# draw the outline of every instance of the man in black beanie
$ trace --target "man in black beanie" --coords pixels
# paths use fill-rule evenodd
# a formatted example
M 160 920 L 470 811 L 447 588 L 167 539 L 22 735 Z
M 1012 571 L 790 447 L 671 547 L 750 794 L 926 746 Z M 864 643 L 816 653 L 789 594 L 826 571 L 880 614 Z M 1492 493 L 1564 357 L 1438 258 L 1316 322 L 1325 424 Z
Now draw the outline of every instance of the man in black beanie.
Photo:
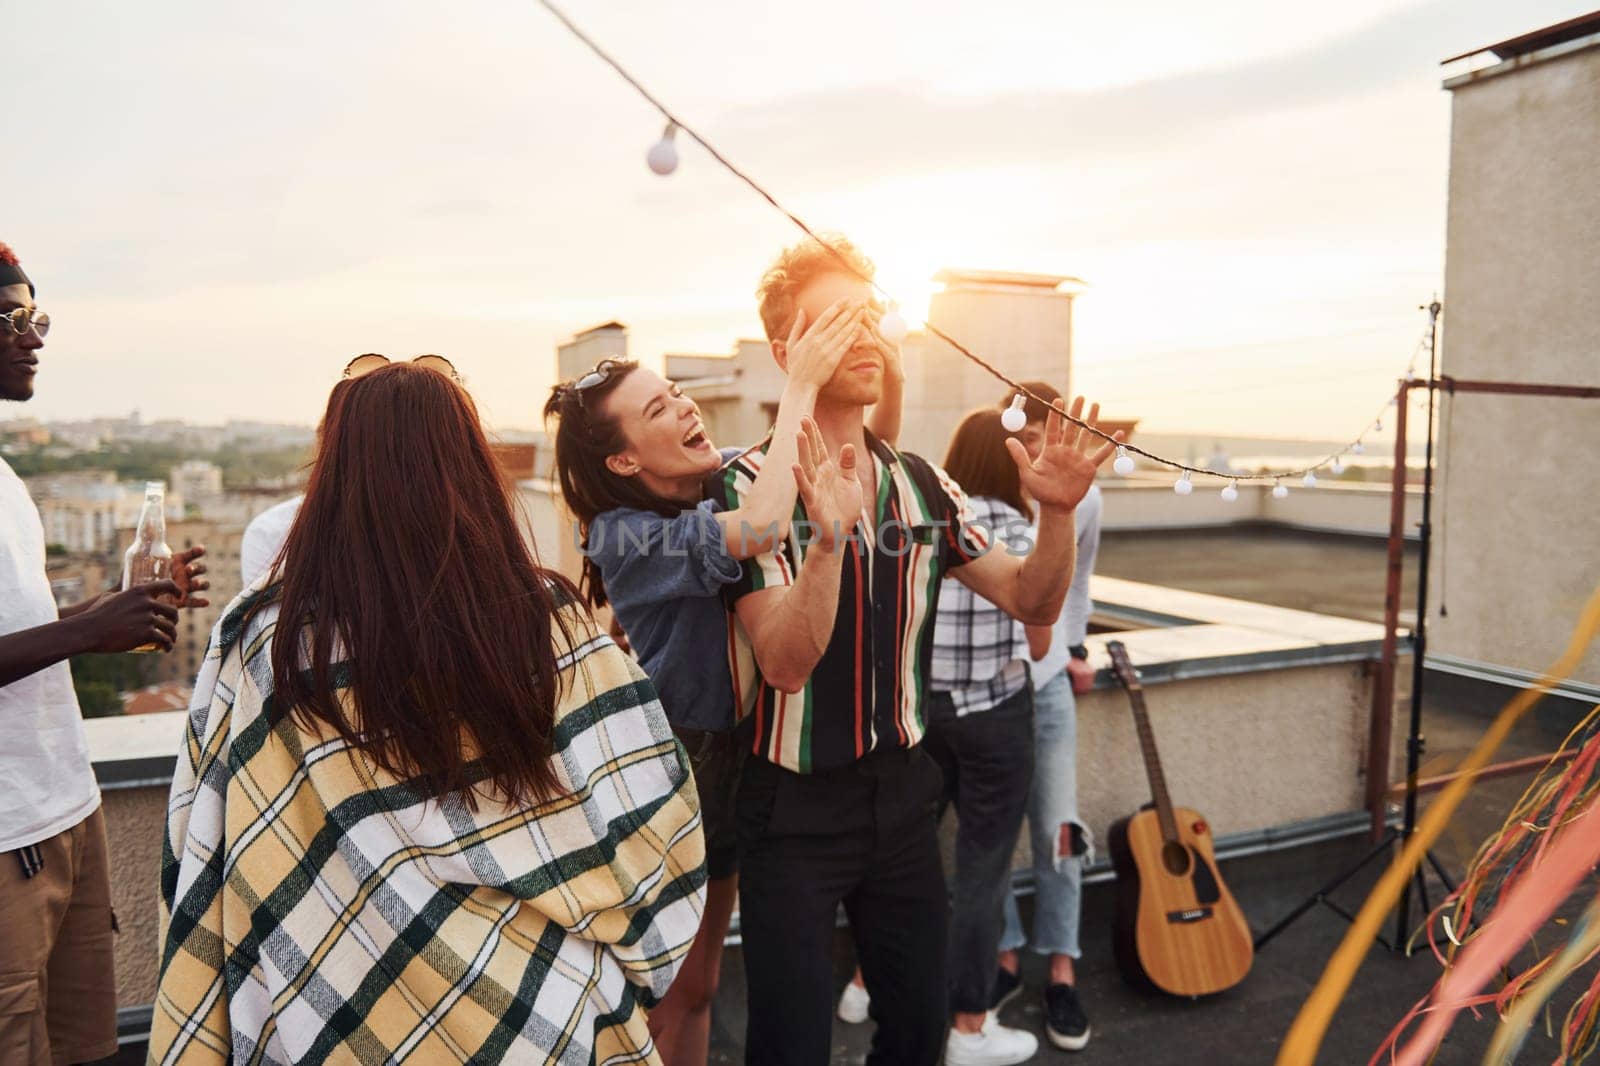
M 25 401 L 32 397 L 34 376 L 37 370 L 37 350 L 43 347 L 43 338 L 49 328 L 49 317 L 36 309 L 33 303 L 34 288 L 11 249 L 0 242 L 0 316 L 5 316 L 0 321 L 0 400 Z
M 45 569 L 45 539 L 38 511 L 16 473 L 0 458 L 0 783 L 0 1003 L 0 1059 L 8 1066 L 56 1066 L 100 1059 L 117 1052 L 113 932 L 108 852 L 101 804 L 67 658 L 84 652 L 123 652 L 151 643 L 170 650 L 176 631 L 178 606 L 206 606 L 203 547 L 173 554 L 174 581 L 151 582 L 124 592 L 108 592 L 81 605 L 57 610 Z M 0 401 L 30 400 L 50 319 L 34 303 L 35 290 L 11 249 L 0 242 Z

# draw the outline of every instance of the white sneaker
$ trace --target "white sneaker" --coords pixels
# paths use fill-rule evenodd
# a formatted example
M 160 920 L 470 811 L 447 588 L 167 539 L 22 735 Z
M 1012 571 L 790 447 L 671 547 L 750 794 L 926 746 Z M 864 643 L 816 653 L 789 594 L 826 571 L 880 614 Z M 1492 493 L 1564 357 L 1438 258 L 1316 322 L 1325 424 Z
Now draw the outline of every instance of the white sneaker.
M 1033 1034 L 1001 1025 L 991 1015 L 979 1033 L 969 1034 L 952 1029 L 948 1035 L 944 1062 L 948 1066 L 1011 1066 L 1031 1060 L 1038 1051 L 1038 1040 Z
M 869 1018 L 870 996 L 866 989 L 852 980 L 847 983 L 840 997 L 837 1009 L 837 1015 L 840 1020 L 850 1024 L 858 1024 L 866 1022 Z

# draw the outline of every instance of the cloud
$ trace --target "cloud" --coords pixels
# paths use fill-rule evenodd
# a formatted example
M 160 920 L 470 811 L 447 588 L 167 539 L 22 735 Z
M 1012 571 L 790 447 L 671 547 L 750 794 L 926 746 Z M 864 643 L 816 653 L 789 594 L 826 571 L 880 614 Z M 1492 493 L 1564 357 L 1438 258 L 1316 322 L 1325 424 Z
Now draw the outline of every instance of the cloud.
M 789 184 L 837 180 L 842 166 L 875 177 L 1017 163 L 1036 165 L 1135 158 L 1210 139 L 1226 124 L 1376 92 L 1400 83 L 1431 79 L 1447 39 L 1458 40 L 1464 28 L 1487 23 L 1500 11 L 1488 0 L 1432 0 L 1309 47 L 1216 68 L 1191 71 L 1119 86 L 1083 91 L 1039 89 L 973 97 L 946 94 L 926 85 L 892 84 L 865 85 L 794 96 L 756 107 L 734 109 L 707 132 L 712 141 L 759 151 L 763 167 Z

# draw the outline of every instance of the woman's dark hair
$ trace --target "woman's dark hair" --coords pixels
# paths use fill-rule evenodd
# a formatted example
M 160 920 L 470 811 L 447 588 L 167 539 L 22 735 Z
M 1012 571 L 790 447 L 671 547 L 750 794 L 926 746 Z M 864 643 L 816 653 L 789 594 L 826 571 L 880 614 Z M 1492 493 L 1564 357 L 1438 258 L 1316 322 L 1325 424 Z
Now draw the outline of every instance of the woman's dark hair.
M 282 552 L 281 609 L 271 654 L 276 722 L 289 715 L 310 731 L 322 722 L 386 771 L 436 795 L 482 785 L 511 804 L 529 804 L 557 796 L 561 788 L 551 757 L 560 680 L 554 629 L 571 638 L 558 614 L 558 597 L 576 594 L 569 582 L 537 565 L 469 395 L 443 374 L 408 363 L 398 363 L 334 386 L 305 495 Z
M 545 426 L 555 417 L 555 466 L 565 504 L 578 522 L 583 557 L 580 587 L 584 600 L 597 609 L 607 602 L 600 568 L 591 560 L 587 548 L 591 526 L 597 516 L 620 507 L 654 512 L 667 518 L 682 512 L 682 505 L 655 495 L 637 478 L 618 475 L 605 464 L 607 459 L 627 448 L 618 418 L 605 413 L 605 400 L 639 365 L 633 360 L 605 360 L 593 373 L 605 372 L 603 379 L 581 390 L 575 386 L 589 374 L 555 386 L 544 408 Z
M 968 413 L 954 431 L 944 462 L 945 471 L 970 495 L 990 497 L 1006 503 L 1031 520 L 1034 509 L 1023 493 L 1018 470 L 1005 444 L 1009 433 L 1004 429 L 999 409 L 979 408 Z

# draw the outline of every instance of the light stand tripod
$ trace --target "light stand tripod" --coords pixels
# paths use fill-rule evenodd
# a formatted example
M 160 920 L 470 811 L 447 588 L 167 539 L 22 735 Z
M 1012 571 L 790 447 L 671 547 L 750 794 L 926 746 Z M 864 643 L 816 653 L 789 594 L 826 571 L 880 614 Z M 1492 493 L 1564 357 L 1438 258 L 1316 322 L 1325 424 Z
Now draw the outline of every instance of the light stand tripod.
M 1429 566 L 1432 528 L 1431 516 L 1434 464 L 1434 425 L 1438 377 L 1437 360 L 1437 326 L 1441 305 L 1436 298 L 1428 307 L 1430 318 L 1430 358 L 1427 388 L 1427 423 L 1418 568 L 1418 595 L 1413 636 L 1411 697 L 1407 746 L 1407 769 L 1403 819 L 1397 839 L 1402 849 L 1416 828 L 1417 781 L 1424 744 L 1421 719 L 1427 636 Z M 1411 892 L 1414 884 L 1422 900 L 1422 920 L 1426 921 L 1431 909 L 1423 870 L 1420 863 L 1414 877 L 1406 882 L 1397 905 L 1393 950 L 1398 949 L 1409 955 L 1412 928 L 1410 920 Z M 1426 857 L 1449 892 L 1455 887 L 1430 850 Z
M 1407 767 L 1401 825 L 1388 827 L 1374 847 L 1366 855 L 1320 888 L 1254 941 L 1258 951 L 1319 902 L 1350 923 L 1355 917 L 1329 898 L 1332 893 L 1383 854 L 1404 845 L 1416 829 L 1418 776 L 1425 740 L 1421 731 L 1431 527 L 1435 393 L 1438 382 L 1437 359 L 1437 325 L 1442 306 L 1436 298 L 1425 308 L 1429 313 L 1429 375 L 1425 383 L 1401 382 L 1397 398 L 1399 444 L 1396 461 L 1403 462 L 1406 401 L 1411 387 L 1427 388 L 1428 412 L 1419 543 L 1417 608 L 1412 641 L 1412 679 L 1406 751 Z M 1404 886 L 1398 904 L 1393 942 L 1376 937 L 1386 948 L 1410 954 L 1412 888 L 1416 889 L 1422 903 L 1422 921 L 1431 911 L 1424 867 L 1420 865 Z M 1425 856 L 1447 892 L 1454 892 L 1454 884 L 1431 850 Z M 1403 477 L 1397 474 L 1396 485 L 1403 485 Z

